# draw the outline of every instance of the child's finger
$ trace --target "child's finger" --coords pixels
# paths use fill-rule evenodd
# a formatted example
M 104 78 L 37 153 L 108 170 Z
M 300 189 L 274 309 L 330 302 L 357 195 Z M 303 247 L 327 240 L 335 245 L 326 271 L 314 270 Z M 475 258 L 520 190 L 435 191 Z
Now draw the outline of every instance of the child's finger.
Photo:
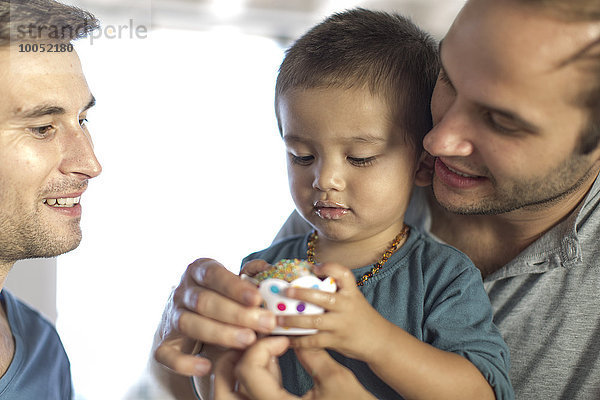
M 335 263 L 324 263 L 322 264 L 315 265 L 314 269 L 313 269 L 316 275 L 324 277 L 327 276 L 334 278 L 335 281 L 339 290 L 354 288 L 356 288 L 356 280 L 353 274 L 350 269 L 339 264 Z
M 242 353 L 233 349 L 224 353 L 215 363 L 211 379 L 212 383 L 211 388 L 211 393 L 210 398 L 229 399 L 229 400 L 242 399 L 242 397 L 235 393 L 236 379 L 233 373 L 234 367 L 240 358 Z
M 322 331 L 326 331 L 335 329 L 337 325 L 331 315 L 325 314 L 318 314 L 316 315 L 285 315 L 277 316 L 277 324 L 281 327 L 293 328 L 316 329 Z
M 288 347 L 289 343 L 286 337 L 271 337 L 262 339 L 248 349 L 235 367 L 235 374 L 244 390 L 248 394 L 250 398 L 269 399 L 295 399 L 295 397 L 285 391 L 281 386 L 278 365 L 276 365 L 277 370 L 273 371 L 273 358 L 279 356 L 285 352 Z
M 321 382 L 336 379 L 339 381 L 340 387 L 347 383 L 344 379 L 348 379 L 353 375 L 352 372 L 345 367 L 341 365 L 335 360 L 323 349 L 299 349 L 295 351 L 298 359 L 307 372 L 315 379 Z
M 295 287 L 288 287 L 285 292 L 285 296 L 294 299 L 310 303 L 323 308 L 328 311 L 339 311 L 340 307 L 339 295 L 335 293 L 330 293 L 315 289 L 310 289 Z
M 313 378 L 314 386 L 302 399 L 347 399 L 376 400 L 361 384 L 357 379 L 353 372 L 336 361 L 324 350 L 320 349 L 317 350 L 299 349 L 296 352 L 298 359 L 304 368 Z
M 298 336 L 294 337 L 290 337 L 290 343 L 292 348 L 297 349 L 318 349 L 331 348 L 335 346 L 336 342 L 336 336 L 326 332 L 320 333 L 312 335 Z

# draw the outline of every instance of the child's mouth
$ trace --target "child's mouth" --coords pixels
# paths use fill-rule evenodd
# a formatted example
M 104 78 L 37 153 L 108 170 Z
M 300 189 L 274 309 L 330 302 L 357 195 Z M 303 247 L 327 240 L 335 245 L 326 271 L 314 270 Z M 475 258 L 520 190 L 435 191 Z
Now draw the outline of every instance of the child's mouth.
M 343 204 L 329 201 L 316 201 L 313 206 L 316 214 L 321 218 L 329 220 L 336 220 L 341 218 L 349 212 L 349 208 L 344 205 Z

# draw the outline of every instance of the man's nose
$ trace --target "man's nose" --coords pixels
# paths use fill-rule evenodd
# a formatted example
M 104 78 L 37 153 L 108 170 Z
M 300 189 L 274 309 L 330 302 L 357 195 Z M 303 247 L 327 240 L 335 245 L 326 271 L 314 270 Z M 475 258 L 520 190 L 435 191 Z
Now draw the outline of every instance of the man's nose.
M 474 150 L 471 133 L 473 132 L 473 125 L 467 113 L 461 111 L 455 103 L 447 109 L 444 114 L 439 117 L 431 131 L 424 137 L 423 141 L 424 149 L 434 157 L 450 157 L 454 156 L 461 157 L 466 157 L 472 154 Z
M 102 168 L 94 153 L 92 140 L 86 129 L 79 126 L 73 126 L 63 131 L 60 139 L 62 158 L 59 169 L 63 174 L 79 176 L 85 179 L 93 178 L 101 174 Z

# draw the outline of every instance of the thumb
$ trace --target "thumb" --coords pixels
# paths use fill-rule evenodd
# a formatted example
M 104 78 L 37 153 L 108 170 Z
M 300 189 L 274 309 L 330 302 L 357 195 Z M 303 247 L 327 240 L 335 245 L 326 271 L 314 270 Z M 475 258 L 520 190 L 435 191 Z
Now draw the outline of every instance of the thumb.
M 289 345 L 289 339 L 286 337 L 269 337 L 260 340 L 246 350 L 240 360 L 235 367 L 235 375 L 240 383 L 243 392 L 251 399 L 275 400 L 294 399 L 296 398 L 284 390 L 281 384 L 281 378 L 278 364 L 274 358 L 284 353 L 287 349 Z
M 295 350 L 298 359 L 304 368 L 312 377 L 316 386 L 318 382 L 321 382 L 330 379 L 332 375 L 339 374 L 340 370 L 345 370 L 345 368 L 334 360 L 324 349 L 303 349 L 299 348 Z
M 219 400 L 227 399 L 228 400 L 239 399 L 242 398 L 235 393 L 236 379 L 233 373 L 234 368 L 241 355 L 241 351 L 229 350 L 221 355 L 215 364 L 211 378 L 211 390 L 210 399 Z

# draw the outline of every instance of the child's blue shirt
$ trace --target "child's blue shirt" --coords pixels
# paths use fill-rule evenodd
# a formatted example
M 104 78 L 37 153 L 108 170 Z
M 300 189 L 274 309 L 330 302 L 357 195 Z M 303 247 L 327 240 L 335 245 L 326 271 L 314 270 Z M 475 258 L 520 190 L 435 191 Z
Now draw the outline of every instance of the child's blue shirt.
M 493 388 L 497 399 L 515 399 L 509 376 L 509 349 L 492 321 L 492 307 L 483 286 L 480 272 L 464 254 L 449 246 L 441 244 L 412 228 L 405 244 L 392 255 L 380 271 L 359 288 L 371 305 L 385 318 L 417 338 L 442 350 L 458 354 L 466 358 L 474 364 Z M 308 234 L 286 238 L 273 244 L 268 248 L 245 257 L 244 262 L 254 259 L 262 259 L 272 264 L 283 258 L 306 258 Z M 379 399 L 402 399 L 399 395 L 372 372 L 365 363 L 331 352 L 338 362 L 351 369 L 365 388 Z M 312 379 L 302 368 L 291 350 L 280 358 L 284 387 L 293 394 L 302 395 L 312 387 Z M 352 271 L 357 279 L 371 269 L 370 265 Z

